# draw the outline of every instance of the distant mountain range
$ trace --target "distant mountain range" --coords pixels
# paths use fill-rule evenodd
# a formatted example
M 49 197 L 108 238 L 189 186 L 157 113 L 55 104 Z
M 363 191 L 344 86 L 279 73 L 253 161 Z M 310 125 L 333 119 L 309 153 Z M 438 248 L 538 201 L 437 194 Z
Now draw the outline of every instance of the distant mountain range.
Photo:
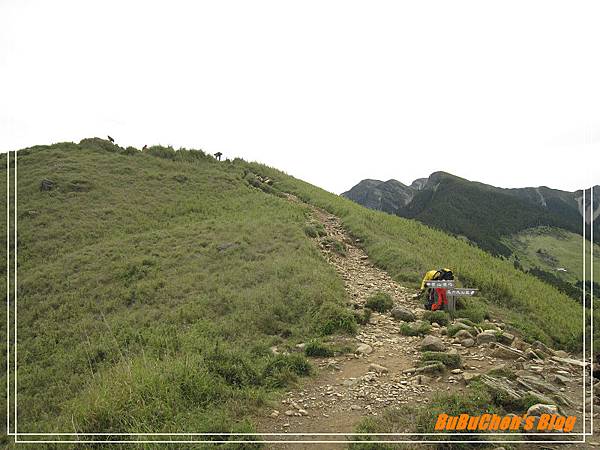
M 584 210 L 589 224 L 590 214 L 594 213 L 594 241 L 600 243 L 600 186 L 594 186 L 594 199 L 590 200 L 590 189 L 586 190 L 586 205 L 582 200 L 582 190 L 571 192 L 549 188 L 545 186 L 507 189 L 467 180 L 445 172 L 434 172 L 427 178 L 416 179 L 410 186 L 395 180 L 383 181 L 368 179 L 362 181 L 341 195 L 366 207 L 417 220 L 455 235 L 464 236 L 492 254 L 510 256 L 511 250 L 500 240 L 504 236 L 508 236 L 528 228 L 545 225 L 557 227 L 582 234 L 582 217 Z M 588 224 L 586 235 L 590 237 Z

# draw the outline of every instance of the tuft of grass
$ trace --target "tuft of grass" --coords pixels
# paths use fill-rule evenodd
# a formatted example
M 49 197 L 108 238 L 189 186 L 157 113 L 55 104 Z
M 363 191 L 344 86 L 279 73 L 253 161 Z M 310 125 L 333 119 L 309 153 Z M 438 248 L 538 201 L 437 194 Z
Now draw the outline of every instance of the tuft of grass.
M 388 293 L 381 291 L 377 291 L 366 300 L 365 306 L 370 309 L 382 313 L 388 311 L 393 307 L 393 301 L 392 297 Z
M 422 319 L 431 323 L 437 323 L 442 326 L 447 326 L 450 320 L 450 317 L 448 313 L 444 311 L 427 311 L 423 314 Z
M 455 324 L 454 324 L 447 326 L 447 334 L 449 337 L 453 337 L 457 332 L 465 328 Z M 477 334 L 474 328 L 470 327 L 470 328 L 465 330 L 468 331 L 468 332 L 475 336 Z
M 309 237 L 314 238 L 326 236 L 326 231 L 324 227 L 321 223 L 310 223 L 305 226 L 304 229 L 305 232 Z
M 468 319 L 475 323 L 479 323 L 490 317 L 485 298 L 478 296 L 476 297 L 459 297 L 457 304 L 457 308 L 453 315 L 456 317 Z
M 402 323 L 399 329 L 399 334 L 406 336 L 422 336 L 428 334 L 431 330 L 431 325 L 426 322 L 420 322 L 422 323 L 412 325 L 407 323 Z
M 324 237 L 321 241 L 323 246 L 330 249 L 335 253 L 341 256 L 346 256 L 347 252 L 347 249 L 344 243 L 336 239 L 329 237 Z
M 329 357 L 334 356 L 335 352 L 331 347 L 324 344 L 319 340 L 313 339 L 307 343 L 304 349 L 305 355 L 311 357 Z
M 354 317 L 357 323 L 361 325 L 365 325 L 368 324 L 372 314 L 372 310 L 370 308 L 366 307 L 358 311 L 354 311 Z
M 320 308 L 315 315 L 314 322 L 317 332 L 323 335 L 329 335 L 337 333 L 346 334 L 355 334 L 357 330 L 357 324 L 353 314 L 346 308 L 331 302 L 325 302 Z
M 438 361 L 443 363 L 446 367 L 454 369 L 455 368 L 461 368 L 462 364 L 461 358 L 459 354 L 450 354 L 443 352 L 426 351 L 421 354 L 421 359 L 422 365 L 426 365 L 433 361 Z

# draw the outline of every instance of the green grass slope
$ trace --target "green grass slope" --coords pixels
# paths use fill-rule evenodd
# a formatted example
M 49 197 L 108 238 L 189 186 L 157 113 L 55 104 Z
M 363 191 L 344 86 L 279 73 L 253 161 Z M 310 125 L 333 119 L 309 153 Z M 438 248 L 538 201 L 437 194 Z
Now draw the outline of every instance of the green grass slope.
M 76 431 L 162 432 L 247 431 L 252 429 L 246 419 L 277 391 L 311 370 L 305 359 L 297 354 L 273 356 L 269 346 L 293 349 L 294 344 L 327 332 L 352 330 L 345 319 L 343 283 L 306 235 L 307 208 L 280 197 L 284 191 L 340 216 L 348 230 L 361 240 L 371 258 L 398 280 L 415 286 L 425 270 L 443 265 L 453 268 L 463 283 L 482 289 L 481 303 L 532 337 L 563 348 L 576 349 L 581 342 L 581 306 L 550 286 L 475 247 L 418 222 L 367 209 L 270 168 L 241 160 L 218 162 L 200 152 L 154 147 L 143 153 L 94 139 L 77 144 L 66 143 L 21 150 L 19 156 L 19 432 Z M 45 193 L 38 189 L 43 178 L 54 180 L 56 188 Z M 261 182 L 256 175 L 271 177 L 273 185 Z M 0 263 L 6 271 L 4 253 Z M 5 178 L 6 162 L 0 168 Z
M 146 154 L 123 151 L 100 140 L 81 144 L 60 144 L 23 150 L 18 154 L 19 315 L 19 385 L 19 432 L 60 431 L 168 432 L 249 431 L 249 425 L 242 421 L 276 389 L 281 388 L 311 370 L 302 356 L 273 356 L 268 347 L 290 345 L 320 333 L 325 319 L 319 311 L 324 304 L 329 314 L 345 302 L 343 283 L 303 232 L 306 221 L 304 208 L 250 186 L 243 178 L 243 169 L 194 151 L 173 153 L 157 147 Z M 58 186 L 49 192 L 40 192 L 40 181 L 48 177 Z M 1 172 L 6 180 L 6 159 Z M 5 254 L 1 257 L 5 274 Z
M 525 230 L 505 239 L 506 245 L 510 247 L 513 253 L 518 259 L 525 270 L 537 267 L 554 274 L 563 280 L 573 283 L 583 279 L 583 268 L 582 253 L 583 245 L 581 236 L 562 229 L 547 227 L 539 227 L 532 229 Z M 594 244 L 594 280 L 600 280 L 600 248 L 599 244 Z M 587 244 L 588 258 L 586 262 L 588 273 L 586 278 L 589 279 L 589 240 Z M 567 271 L 557 271 L 556 268 L 563 268 Z

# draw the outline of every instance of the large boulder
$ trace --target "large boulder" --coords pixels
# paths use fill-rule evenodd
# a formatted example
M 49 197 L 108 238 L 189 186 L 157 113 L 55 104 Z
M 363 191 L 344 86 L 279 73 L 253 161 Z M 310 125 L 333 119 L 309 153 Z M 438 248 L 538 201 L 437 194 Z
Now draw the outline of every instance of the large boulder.
M 439 338 L 434 336 L 428 335 L 421 342 L 419 347 L 423 351 L 444 351 L 446 347 L 442 340 Z
M 493 330 L 486 330 L 477 335 L 477 344 L 479 345 L 486 344 L 492 342 L 496 342 L 497 340 L 497 332 Z
M 527 410 L 527 416 L 540 416 L 543 414 L 560 414 L 558 407 L 556 405 L 548 404 L 536 404 L 532 406 Z
M 473 339 L 473 335 L 469 332 L 466 330 L 460 329 L 454 336 L 454 338 L 458 340 L 459 342 L 465 339 Z
M 411 322 L 415 321 L 416 317 L 414 313 L 409 309 L 402 306 L 396 306 L 390 312 L 392 317 L 397 320 L 401 320 L 407 322 Z

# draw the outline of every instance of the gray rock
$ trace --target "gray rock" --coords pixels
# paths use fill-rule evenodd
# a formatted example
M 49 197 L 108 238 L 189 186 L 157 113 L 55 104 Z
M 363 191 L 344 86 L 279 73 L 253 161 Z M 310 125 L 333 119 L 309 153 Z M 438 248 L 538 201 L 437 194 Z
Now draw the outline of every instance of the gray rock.
M 370 371 L 382 374 L 382 373 L 386 373 L 390 370 L 388 368 L 381 365 L 375 363 L 371 363 L 369 366 L 369 371 Z
M 480 377 L 480 374 L 466 372 L 462 374 L 462 377 L 466 384 L 469 384 L 471 381 L 476 380 Z
M 497 337 L 498 342 L 499 342 L 508 346 L 510 346 L 516 337 L 512 334 L 507 332 L 501 332 Z
M 442 340 L 439 338 L 434 336 L 428 335 L 421 341 L 420 345 L 420 349 L 424 351 L 444 351 L 446 347 Z
M 400 306 L 396 306 L 390 312 L 392 317 L 397 320 L 401 320 L 407 322 L 411 322 L 415 321 L 416 317 L 412 311 L 407 308 Z
M 468 338 L 469 339 L 465 339 L 459 343 L 464 347 L 467 348 L 473 347 L 475 344 L 475 343 L 474 339 Z
M 468 331 L 463 329 L 459 330 L 454 336 L 459 341 L 466 339 L 473 339 L 473 335 Z
M 534 416 L 540 416 L 543 414 L 560 414 L 557 406 L 552 404 L 536 404 L 532 406 L 527 410 L 527 415 Z
M 492 352 L 492 356 L 495 357 L 505 359 L 516 359 L 525 355 L 522 351 L 515 348 L 509 347 L 502 344 L 497 344 Z
M 367 355 L 372 353 L 373 352 L 373 348 L 369 345 L 364 343 L 358 346 L 355 352 L 356 354 Z
M 497 335 L 496 337 L 497 332 L 493 330 L 486 330 L 481 333 L 477 335 L 477 344 L 479 345 L 486 344 L 492 342 L 496 342 L 497 340 Z

